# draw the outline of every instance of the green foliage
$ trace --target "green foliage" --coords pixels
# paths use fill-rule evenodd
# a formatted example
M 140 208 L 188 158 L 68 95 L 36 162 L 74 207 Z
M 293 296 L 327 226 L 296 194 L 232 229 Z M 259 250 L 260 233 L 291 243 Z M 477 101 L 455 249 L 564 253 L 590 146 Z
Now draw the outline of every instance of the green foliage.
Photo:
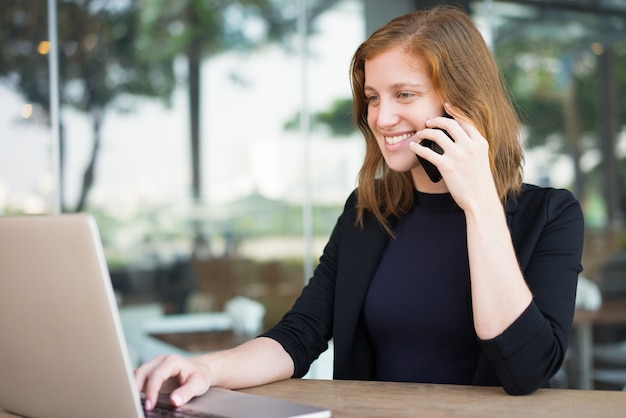
M 325 129 L 329 130 L 332 136 L 339 138 L 344 137 L 348 137 L 354 134 L 356 130 L 352 120 L 352 114 L 353 102 L 351 97 L 340 98 L 333 101 L 328 109 L 313 113 L 311 120 L 311 124 L 314 129 Z M 297 130 L 300 122 L 301 113 L 299 112 L 283 125 L 286 130 Z
M 143 0 L 140 13 L 141 33 L 138 45 L 143 54 L 164 58 L 178 56 L 185 53 L 191 48 L 201 48 L 203 57 L 210 57 L 228 51 L 246 52 L 276 42 L 288 46 L 288 36 L 296 31 L 297 13 L 294 1 L 284 0 L 239 0 L 224 2 L 197 0 Z M 312 1 L 314 13 L 319 14 L 339 0 Z
M 551 32 L 544 32 L 538 40 L 536 31 L 530 26 L 516 36 L 509 37 L 502 35 L 496 45 L 495 56 L 509 86 L 527 129 L 529 147 L 545 145 L 547 137 L 566 131 L 563 108 L 568 101 L 574 100 L 573 106 L 577 114 L 576 122 L 581 133 L 597 134 L 598 129 L 598 116 L 600 104 L 599 81 L 604 75 L 599 73 L 597 52 L 600 44 L 592 44 L 595 37 L 590 36 L 588 41 L 571 36 L 551 36 Z M 626 84 L 626 42 L 622 41 L 613 44 L 615 59 L 614 64 L 616 91 L 623 91 Z M 618 119 L 622 121 L 626 120 L 626 103 L 619 103 Z M 564 32 L 568 26 L 564 24 L 560 31 Z M 500 30 L 506 32 L 507 26 Z
M 168 100 L 175 85 L 172 60 L 140 60 L 135 44 L 139 29 L 137 17 L 137 2 L 128 2 L 125 7 L 112 7 L 120 2 L 100 2 L 101 8 L 95 8 L 90 0 L 58 1 L 58 26 L 61 102 L 83 112 L 100 112 L 115 104 L 117 99 L 127 95 L 140 95 Z M 25 99 L 37 104 L 47 110 L 49 106 L 48 57 L 37 52 L 39 43 L 48 39 L 46 2 L 35 0 L 26 0 L 18 2 L 1 2 L 0 7 L 0 42 L 10 47 L 0 49 L 0 77 L 4 77 L 24 95 Z
M 175 86 L 175 77 L 172 57 L 144 59 L 147 54 L 138 54 L 137 41 L 140 29 L 138 9 L 141 3 L 137 1 L 120 2 L 114 0 L 95 2 L 89 0 L 57 1 L 59 70 L 59 96 L 61 104 L 70 106 L 90 116 L 93 134 L 91 154 L 85 169 L 79 198 L 74 210 L 81 211 L 85 209 L 87 195 L 94 182 L 100 145 L 100 136 L 106 113 L 113 108 L 129 112 L 133 107 L 128 98 L 142 96 L 163 99 L 167 104 Z M 49 50 L 47 12 L 47 3 L 39 0 L 0 2 L 0 44 L 9 46 L 0 50 L 0 77 L 22 94 L 25 99 L 49 113 L 50 95 L 48 54 Z M 64 160 L 63 128 L 60 133 L 61 168 Z M 61 202 L 63 208 L 67 207 L 66 202 Z M 63 172 L 60 183 L 64 183 Z

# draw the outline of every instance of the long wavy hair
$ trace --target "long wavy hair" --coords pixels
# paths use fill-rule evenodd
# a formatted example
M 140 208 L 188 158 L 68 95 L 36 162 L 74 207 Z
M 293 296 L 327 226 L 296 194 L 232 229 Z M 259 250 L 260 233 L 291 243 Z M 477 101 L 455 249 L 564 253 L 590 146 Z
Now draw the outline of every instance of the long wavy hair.
M 354 122 L 364 136 L 366 144 L 364 161 L 359 173 L 357 199 L 358 221 L 362 226 L 364 210 L 371 211 L 387 231 L 391 234 L 390 220 L 406 214 L 414 205 L 414 187 L 410 172 L 395 172 L 388 167 L 367 121 L 367 105 L 364 91 L 365 61 L 400 44 L 408 54 L 422 58 L 429 69 L 434 89 L 442 101 L 451 103 L 473 122 L 489 144 L 489 158 L 492 172 L 500 199 L 503 203 L 507 198 L 518 194 L 521 188 L 523 155 L 520 139 L 521 125 L 502 75 L 481 34 L 471 19 L 463 10 L 450 6 L 439 6 L 428 10 L 416 11 L 393 19 L 374 33 L 358 47 L 352 59 L 350 69 L 354 111 L 353 116 Z

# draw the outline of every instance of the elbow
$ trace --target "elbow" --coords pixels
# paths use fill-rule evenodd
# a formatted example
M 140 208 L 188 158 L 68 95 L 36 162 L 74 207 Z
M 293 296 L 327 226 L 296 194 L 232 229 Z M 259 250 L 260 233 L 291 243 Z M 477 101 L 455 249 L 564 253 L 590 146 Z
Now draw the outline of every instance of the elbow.
M 561 368 L 565 357 L 565 346 L 556 341 L 547 347 L 539 345 L 514 361 L 510 359 L 506 363 L 510 367 L 502 368 L 497 372 L 499 379 L 504 390 L 507 394 L 515 396 L 522 396 L 531 394 L 542 388 L 549 388 L 551 380 Z
M 542 386 L 539 384 L 537 385 L 527 385 L 523 386 L 515 385 L 503 385 L 503 389 L 508 395 L 515 396 L 522 396 L 529 395 L 533 393 Z
M 558 371 L 558 367 L 550 367 L 542 373 L 535 369 L 535 372 L 527 373 L 521 372 L 517 374 L 517 378 L 503 379 L 501 383 L 504 390 L 507 394 L 514 396 L 520 396 L 529 395 L 541 388 L 546 388 L 551 387 L 549 383 L 552 376 Z

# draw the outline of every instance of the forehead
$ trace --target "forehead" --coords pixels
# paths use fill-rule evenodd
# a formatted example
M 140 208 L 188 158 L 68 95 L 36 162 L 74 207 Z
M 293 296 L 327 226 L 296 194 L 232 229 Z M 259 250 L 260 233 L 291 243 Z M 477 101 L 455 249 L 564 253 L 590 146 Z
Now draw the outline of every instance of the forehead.
M 400 45 L 385 50 L 367 59 L 364 64 L 365 76 L 365 85 L 366 87 L 381 83 L 417 82 L 430 84 L 431 78 L 426 61 L 421 57 L 410 54 Z

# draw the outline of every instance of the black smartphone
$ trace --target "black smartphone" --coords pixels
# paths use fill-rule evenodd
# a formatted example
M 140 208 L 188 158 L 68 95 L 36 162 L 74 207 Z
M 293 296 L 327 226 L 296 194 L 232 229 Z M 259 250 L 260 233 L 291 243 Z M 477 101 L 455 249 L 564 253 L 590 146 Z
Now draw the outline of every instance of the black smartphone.
M 426 159 L 418 155 L 416 155 L 427 174 L 431 181 L 435 183 L 440 181 L 442 177 L 441 173 L 435 165 Z M 444 153 L 443 149 L 435 142 L 429 139 L 425 139 L 420 142 L 420 145 L 427 147 L 438 153 L 440 155 Z M 442 131 L 452 140 L 451 136 L 445 130 L 438 128 L 434 128 Z M 445 114 L 442 116 L 449 118 L 453 118 L 449 115 Z

